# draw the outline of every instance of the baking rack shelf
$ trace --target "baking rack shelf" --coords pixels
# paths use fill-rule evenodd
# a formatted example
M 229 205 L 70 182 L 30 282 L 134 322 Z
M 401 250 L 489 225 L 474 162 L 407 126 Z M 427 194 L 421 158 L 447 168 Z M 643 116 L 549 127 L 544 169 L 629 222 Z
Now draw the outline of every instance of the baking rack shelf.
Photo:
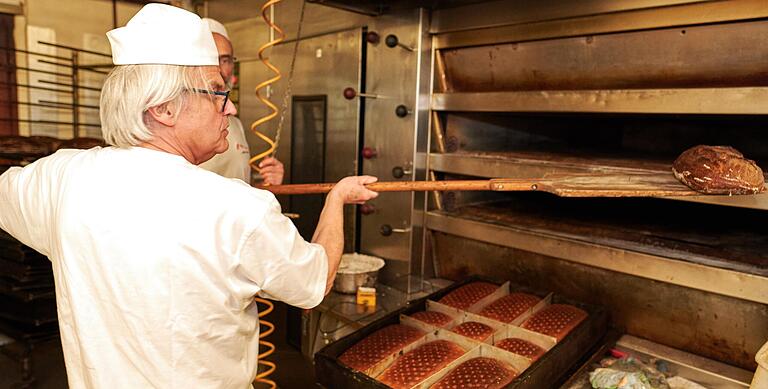
M 768 303 L 768 241 L 749 225 L 727 229 L 713 225 L 708 228 L 695 219 L 677 223 L 683 216 L 653 222 L 654 213 L 644 212 L 638 204 L 622 202 L 608 209 L 596 199 L 578 199 L 575 204 L 563 205 L 562 200 L 552 197 L 551 201 L 540 195 L 529 201 L 522 199 L 462 207 L 453 211 L 431 211 L 426 213 L 426 227 L 430 230 L 506 247 L 532 252 L 604 269 L 761 303 Z M 623 217 L 633 218 L 633 223 L 622 223 Z M 700 226 L 694 234 L 690 228 L 693 223 Z M 691 207 L 709 207 L 706 205 L 690 204 Z M 692 208 L 691 213 L 702 211 Z M 659 201 L 648 199 L 639 201 Z
M 491 92 L 433 93 L 431 109 L 437 111 L 489 112 L 543 112 L 620 113 L 669 114 L 768 114 L 768 107 L 765 103 L 768 98 L 768 87 L 738 87 L 734 88 L 690 88 L 668 89 L 627 89 L 605 90 L 555 90 Z

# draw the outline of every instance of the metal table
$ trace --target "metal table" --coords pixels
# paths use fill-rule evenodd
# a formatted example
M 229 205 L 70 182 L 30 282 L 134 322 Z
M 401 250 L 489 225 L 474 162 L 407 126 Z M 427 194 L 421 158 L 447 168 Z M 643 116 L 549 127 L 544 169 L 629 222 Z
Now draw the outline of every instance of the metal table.
M 368 307 L 356 304 L 356 296 L 332 291 L 325 298 L 321 304 L 312 310 L 305 311 L 302 321 L 302 352 L 310 357 L 323 346 L 332 342 L 371 323 L 404 306 L 410 301 L 423 297 L 452 283 L 451 281 L 442 279 L 430 279 L 426 280 L 415 277 L 405 277 L 389 285 L 376 283 L 376 307 Z

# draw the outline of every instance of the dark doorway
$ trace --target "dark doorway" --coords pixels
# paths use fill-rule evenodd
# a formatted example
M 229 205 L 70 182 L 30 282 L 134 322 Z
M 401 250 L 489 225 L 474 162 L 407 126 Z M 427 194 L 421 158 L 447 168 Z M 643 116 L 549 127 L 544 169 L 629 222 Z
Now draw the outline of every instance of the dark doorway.
M 327 99 L 325 95 L 317 96 L 293 96 L 291 118 L 292 127 L 291 158 L 290 168 L 291 180 L 293 184 L 316 183 L 325 182 L 326 106 Z M 302 195 L 300 196 L 292 196 L 289 201 L 290 212 L 301 216 L 293 221 L 304 239 L 311 240 L 323 206 L 324 195 Z

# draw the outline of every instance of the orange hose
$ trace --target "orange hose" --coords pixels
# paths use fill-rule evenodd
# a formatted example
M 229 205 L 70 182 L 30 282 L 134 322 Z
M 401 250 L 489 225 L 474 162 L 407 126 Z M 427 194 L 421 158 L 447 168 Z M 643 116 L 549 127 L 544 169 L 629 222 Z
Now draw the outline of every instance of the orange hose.
M 265 151 L 253 156 L 249 161 L 250 166 L 255 170 L 259 172 L 258 161 L 274 152 L 277 146 L 275 142 L 261 132 L 257 130 L 257 127 L 275 118 L 278 114 L 278 108 L 267 97 L 262 95 L 262 89 L 280 80 L 282 77 L 281 73 L 277 67 L 270 63 L 269 59 L 264 56 L 264 52 L 270 48 L 282 42 L 285 37 L 284 31 L 271 21 L 267 13 L 271 7 L 283 0 L 269 0 L 261 7 L 261 13 L 262 17 L 268 26 L 276 32 L 276 37 L 260 47 L 258 50 L 258 58 L 264 65 L 274 73 L 274 76 L 258 84 L 255 88 L 256 95 L 259 100 L 270 109 L 271 112 L 253 122 L 250 127 L 251 131 L 268 144 L 269 148 Z
M 268 385 L 270 385 L 270 389 L 274 389 L 278 386 L 274 381 L 268 378 L 277 368 L 276 364 L 270 361 L 264 359 L 274 353 L 275 349 L 275 345 L 262 339 L 271 334 L 275 330 L 275 326 L 270 322 L 264 320 L 261 318 L 272 312 L 275 306 L 268 300 L 258 297 L 254 299 L 257 303 L 265 305 L 267 308 L 263 310 L 259 306 L 259 314 L 258 314 L 260 326 L 259 342 L 260 352 L 258 356 L 258 364 L 266 367 L 266 369 L 257 374 L 254 381 Z M 263 327 L 267 327 L 266 331 Z M 262 350 L 266 347 L 266 351 Z
M 258 99 L 269 108 L 271 112 L 253 122 L 250 127 L 251 131 L 270 146 L 267 150 L 250 158 L 249 164 L 254 170 L 259 171 L 258 161 L 267 156 L 273 154 L 277 147 L 277 143 L 256 129 L 257 127 L 277 117 L 278 109 L 267 97 L 262 95 L 261 90 L 281 79 L 281 73 L 264 55 L 265 51 L 283 41 L 285 36 L 284 31 L 274 24 L 267 14 L 270 8 L 283 0 L 267 0 L 261 9 L 261 15 L 268 26 L 276 32 L 276 38 L 259 47 L 258 56 L 262 63 L 275 74 L 272 78 L 258 84 L 255 88 L 255 92 Z M 275 345 L 263 339 L 276 330 L 274 324 L 262 319 L 275 309 L 273 303 L 265 299 L 256 297 L 255 302 L 266 307 L 263 311 L 259 305 L 259 321 L 260 327 L 258 364 L 265 368 L 256 375 L 254 382 L 265 384 L 272 389 L 276 389 L 277 385 L 274 381 L 268 378 L 277 368 L 276 364 L 265 359 L 275 352 Z

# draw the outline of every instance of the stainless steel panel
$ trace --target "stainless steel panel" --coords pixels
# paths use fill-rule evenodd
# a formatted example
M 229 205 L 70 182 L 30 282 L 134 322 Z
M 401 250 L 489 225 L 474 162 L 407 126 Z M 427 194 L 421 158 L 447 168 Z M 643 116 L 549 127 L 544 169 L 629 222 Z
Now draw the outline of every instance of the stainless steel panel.
M 439 261 L 440 277 L 458 280 L 469 274 L 479 274 L 501 280 L 509 280 L 529 287 L 549 290 L 577 300 L 604 306 L 609 311 L 613 326 L 627 333 L 750 370 L 755 368 L 754 354 L 768 337 L 768 307 L 764 304 L 726 296 L 685 287 L 681 284 L 690 277 L 698 277 L 712 290 L 730 286 L 739 289 L 764 288 L 765 280 L 744 280 L 743 286 L 736 286 L 740 283 L 739 276 L 718 272 L 717 276 L 679 267 L 674 261 L 640 257 L 628 252 L 620 253 L 604 248 L 585 252 L 567 241 L 552 242 L 532 234 L 513 234 L 496 230 L 484 230 L 470 233 L 441 225 L 439 230 L 447 232 L 435 232 L 435 254 Z M 663 282 L 649 281 L 646 277 L 656 278 L 648 272 L 664 272 Z M 573 260 L 580 250 L 584 255 L 581 260 Z M 540 253 L 511 248 L 509 246 L 536 250 Z M 763 301 L 766 294 L 764 290 L 759 292 Z
M 454 92 L 479 92 L 527 90 L 611 89 L 768 86 L 768 43 L 764 38 L 768 33 L 768 21 L 756 21 L 611 34 L 445 50 L 441 51 L 450 83 L 450 90 Z
M 768 88 L 744 88 L 661 89 L 555 91 L 535 91 L 433 94 L 432 105 L 433 110 L 448 111 L 497 112 L 583 112 L 606 113 L 707 114 L 768 114 Z
M 491 244 L 519 249 L 563 259 L 585 265 L 649 279 L 760 303 L 764 304 L 768 303 L 768 277 L 680 261 L 654 255 L 647 254 L 549 235 L 541 232 L 525 230 L 468 220 L 431 212 L 427 215 L 426 228 Z
M 360 78 L 362 30 L 356 29 L 302 40 L 299 44 L 291 95 L 327 95 L 327 124 L 325 174 L 326 180 L 332 182 L 357 173 L 357 141 L 359 121 L 359 102 L 345 100 L 339 91 L 350 85 L 359 85 Z M 247 61 L 240 64 L 241 80 L 240 116 L 246 127 L 266 111 L 252 92 L 256 84 L 265 79 L 267 74 L 262 63 L 258 61 Z M 283 79 L 275 84 L 270 99 L 281 109 L 294 44 L 276 46 L 268 57 L 283 72 Z M 277 156 L 285 165 L 286 173 L 285 182 L 290 184 L 291 120 L 290 114 L 292 107 L 289 101 L 283 130 Z M 349 205 L 345 210 L 345 250 L 353 250 L 355 223 L 355 208 Z M 266 145 L 252 134 L 248 134 L 249 145 L 253 155 L 265 149 Z M 257 129 L 274 138 L 278 121 L 278 117 Z M 293 201 L 301 201 L 299 196 Z
M 208 2 L 208 15 L 226 24 L 227 29 L 233 43 L 236 55 L 240 60 L 248 62 L 257 59 L 257 49 L 266 41 L 269 31 L 260 14 L 263 2 L 255 2 L 243 0 L 217 0 Z M 332 8 L 314 4 L 307 3 L 301 35 L 306 38 L 360 28 L 364 27 L 372 19 L 367 16 L 355 14 Z M 274 20 L 281 29 L 286 32 L 285 45 L 295 39 L 296 35 L 302 0 L 284 0 L 275 6 L 275 15 Z M 265 37 L 261 39 L 254 39 L 261 36 Z
M 768 8 L 763 0 L 737 0 L 733 1 L 711 1 L 673 6 L 601 14 L 561 19 L 556 18 L 552 19 L 540 15 L 543 19 L 515 25 L 454 32 L 436 35 L 434 45 L 437 49 L 483 45 L 601 34 L 616 32 L 731 21 L 761 18 L 768 16 Z M 482 25 L 478 19 L 468 14 L 466 18 Z
M 413 164 L 416 145 L 416 128 L 425 107 L 416 105 L 425 103 L 417 99 L 421 80 L 419 70 L 423 55 L 430 55 L 431 50 L 422 44 L 422 11 L 414 10 L 399 14 L 382 16 L 369 26 L 369 31 L 377 32 L 382 40 L 377 44 L 368 44 L 366 92 L 382 96 L 376 99 L 365 98 L 365 128 L 364 145 L 377 150 L 378 156 L 363 161 L 363 173 L 377 176 L 382 181 L 398 180 L 392 174 L 392 169 L 398 165 L 408 172 L 401 180 L 414 180 L 414 169 L 423 169 L 424 162 Z M 361 216 L 361 251 L 396 261 L 410 261 L 413 232 L 411 215 L 414 194 L 410 193 L 383 193 L 371 203 L 377 208 L 375 213 Z M 384 41 L 388 34 L 395 34 L 401 43 L 416 49 L 413 53 L 400 47 L 389 48 Z M 402 275 L 402 269 L 396 269 L 388 264 L 381 272 L 385 280 L 396 273 Z M 403 118 L 394 115 L 397 105 L 404 105 L 412 112 Z M 398 231 L 384 237 L 380 232 L 382 225 L 388 225 Z M 416 239 L 422 239 L 420 233 Z
M 619 347 L 637 352 L 650 357 L 664 360 L 674 364 L 677 372 L 682 376 L 689 377 L 698 383 L 714 388 L 728 387 L 741 388 L 747 388 L 753 377 L 753 372 L 737 368 L 695 355 L 691 354 L 643 339 L 628 335 L 624 335 L 615 343 Z
M 432 83 L 434 79 L 432 62 L 434 53 L 431 46 L 432 39 L 428 32 L 430 16 L 426 10 L 422 10 L 419 15 L 420 19 L 419 28 L 420 43 L 419 58 L 416 71 L 417 75 L 417 97 L 414 109 L 414 140 L 415 144 L 413 170 L 414 168 L 414 180 L 423 181 L 428 179 L 428 165 L 427 156 L 429 151 L 430 125 L 431 119 L 430 100 L 432 88 Z M 424 253 L 425 235 L 423 229 L 424 218 L 429 194 L 424 192 L 413 192 L 411 223 L 413 231 L 411 247 L 411 274 L 424 278 L 431 278 L 435 276 L 431 265 L 424 262 Z M 436 191 L 430 195 L 436 195 Z
M 597 14 L 674 5 L 681 4 L 702 2 L 702 0 L 624 0 L 620 1 L 592 0 L 585 0 L 564 2 L 560 0 L 541 0 L 534 2 L 523 0 L 501 0 L 487 2 L 483 4 L 464 6 L 437 10 L 433 12 L 433 20 L 430 32 L 434 34 L 439 34 L 454 31 L 525 23 L 538 21 L 568 18 Z

